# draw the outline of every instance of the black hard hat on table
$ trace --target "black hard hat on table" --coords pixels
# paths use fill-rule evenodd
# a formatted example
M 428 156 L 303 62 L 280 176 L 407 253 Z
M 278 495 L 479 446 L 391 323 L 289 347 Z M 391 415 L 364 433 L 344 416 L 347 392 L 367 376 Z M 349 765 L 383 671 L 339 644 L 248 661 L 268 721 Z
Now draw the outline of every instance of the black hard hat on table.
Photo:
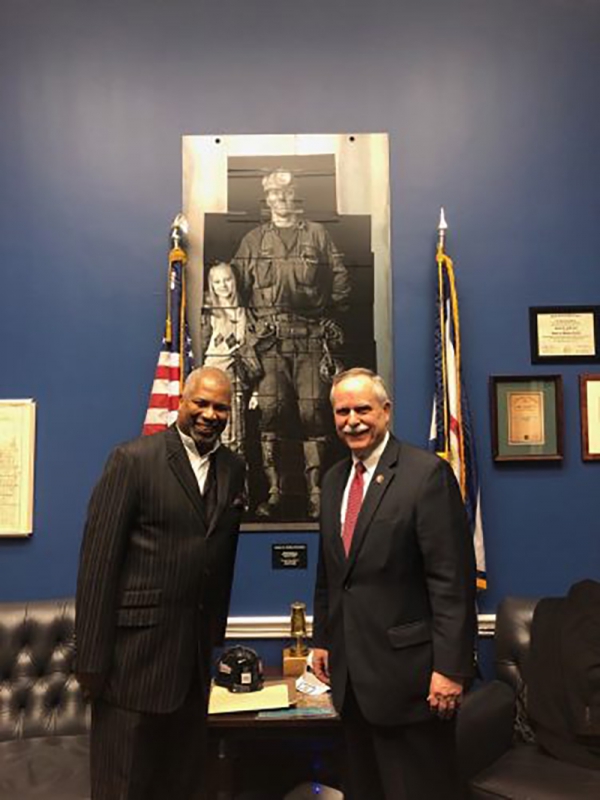
M 215 679 L 215 684 L 226 688 L 233 692 L 239 693 L 256 691 L 262 688 L 264 681 L 262 662 L 255 650 L 241 645 L 237 645 L 229 648 L 223 652 L 217 662 L 217 669 Z

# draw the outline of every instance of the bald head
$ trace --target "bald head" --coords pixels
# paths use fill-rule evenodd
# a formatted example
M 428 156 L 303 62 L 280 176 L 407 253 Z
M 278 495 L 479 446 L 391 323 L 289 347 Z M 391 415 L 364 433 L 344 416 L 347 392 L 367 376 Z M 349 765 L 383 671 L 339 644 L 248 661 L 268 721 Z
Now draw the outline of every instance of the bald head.
M 183 398 L 189 397 L 190 394 L 195 392 L 200 385 L 205 383 L 212 386 L 218 386 L 227 391 L 229 396 L 230 402 L 232 389 L 230 379 L 226 372 L 216 367 L 208 366 L 202 366 L 191 371 L 184 384 L 182 394 Z
M 215 367 L 201 367 L 192 371 L 185 382 L 177 418 L 177 425 L 182 432 L 190 436 L 194 441 L 200 454 L 208 453 L 215 447 L 220 435 L 225 428 L 229 417 L 232 391 L 230 380 L 226 373 Z

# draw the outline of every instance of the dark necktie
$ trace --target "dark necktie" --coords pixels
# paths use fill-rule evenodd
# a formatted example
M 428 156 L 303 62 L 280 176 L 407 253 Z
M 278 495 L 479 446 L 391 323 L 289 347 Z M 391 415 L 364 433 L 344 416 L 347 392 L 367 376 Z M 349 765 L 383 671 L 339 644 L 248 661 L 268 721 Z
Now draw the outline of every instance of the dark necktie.
M 342 534 L 342 539 L 346 556 L 348 556 L 350 549 L 356 523 L 363 500 L 364 484 L 364 475 L 366 468 L 362 461 L 357 461 L 355 465 L 355 472 L 350 487 Z
M 214 453 L 210 455 L 210 464 L 204 487 L 203 497 L 205 509 L 205 515 L 208 526 L 210 525 L 214 513 L 216 509 L 217 501 L 216 470 Z

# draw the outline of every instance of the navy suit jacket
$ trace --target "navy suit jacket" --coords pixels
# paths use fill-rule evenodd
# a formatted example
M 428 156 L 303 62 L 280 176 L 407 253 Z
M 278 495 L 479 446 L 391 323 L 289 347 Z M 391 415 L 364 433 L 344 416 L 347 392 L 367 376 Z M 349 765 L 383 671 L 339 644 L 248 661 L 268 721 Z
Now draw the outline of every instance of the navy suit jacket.
M 333 466 L 323 480 L 320 549 L 314 607 L 314 646 L 328 649 L 334 706 L 341 711 L 349 675 L 363 716 L 372 724 L 391 725 L 421 721 L 432 717 L 426 700 L 433 669 L 449 677 L 471 678 L 474 669 L 475 605 L 475 574 L 473 544 L 462 499 L 450 466 L 437 456 L 390 437 L 371 481 L 358 518 L 348 559 L 345 555 L 341 539 L 340 509 L 352 462 L 349 458 Z
M 217 492 L 216 509 L 209 520 L 190 462 L 175 426 L 166 431 L 118 446 L 112 453 L 91 498 L 81 551 L 76 603 L 77 671 L 100 674 L 105 678 L 102 698 L 121 707 L 144 712 L 170 712 L 182 704 L 195 674 L 204 686 L 212 646 L 221 643 L 225 632 L 243 498 L 245 470 L 242 460 L 221 445 L 215 453 Z

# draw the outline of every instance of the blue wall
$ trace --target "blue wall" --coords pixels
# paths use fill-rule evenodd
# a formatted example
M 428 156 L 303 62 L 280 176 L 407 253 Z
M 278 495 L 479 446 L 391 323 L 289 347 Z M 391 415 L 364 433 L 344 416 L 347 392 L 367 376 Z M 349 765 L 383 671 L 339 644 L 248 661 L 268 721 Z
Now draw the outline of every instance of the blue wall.
M 598 77 L 600 73 L 600 6 L 591 0 L 332 0 L 274 3 L 246 0 L 103 0 L 94 4 L 73 0 L 3 0 L 0 25 L 0 339 L 4 345 L 0 382 L 0 397 L 36 397 L 38 404 L 35 534 L 29 541 L 0 541 L 1 600 L 66 595 L 74 592 L 79 544 L 87 499 L 110 447 L 140 430 L 162 328 L 168 227 L 181 202 L 181 134 L 388 131 L 391 137 L 396 432 L 419 445 L 427 439 L 431 397 L 435 228 L 442 203 L 450 221 L 448 248 L 458 267 L 466 373 L 473 408 L 482 477 L 490 590 L 482 597 L 482 610 L 492 609 L 505 593 L 561 593 L 578 577 L 599 577 L 600 553 L 597 506 L 600 465 L 580 462 L 577 366 L 534 368 L 529 361 L 528 306 L 600 302 L 597 220 L 600 188 Z M 562 467 L 494 467 L 490 457 L 487 384 L 488 374 L 562 372 L 565 382 L 566 448 Z M 242 537 L 232 611 L 235 615 L 286 614 L 292 599 L 310 599 L 316 550 L 314 534 L 248 535 Z M 309 542 L 309 572 L 271 572 L 270 544 L 289 540 Z

